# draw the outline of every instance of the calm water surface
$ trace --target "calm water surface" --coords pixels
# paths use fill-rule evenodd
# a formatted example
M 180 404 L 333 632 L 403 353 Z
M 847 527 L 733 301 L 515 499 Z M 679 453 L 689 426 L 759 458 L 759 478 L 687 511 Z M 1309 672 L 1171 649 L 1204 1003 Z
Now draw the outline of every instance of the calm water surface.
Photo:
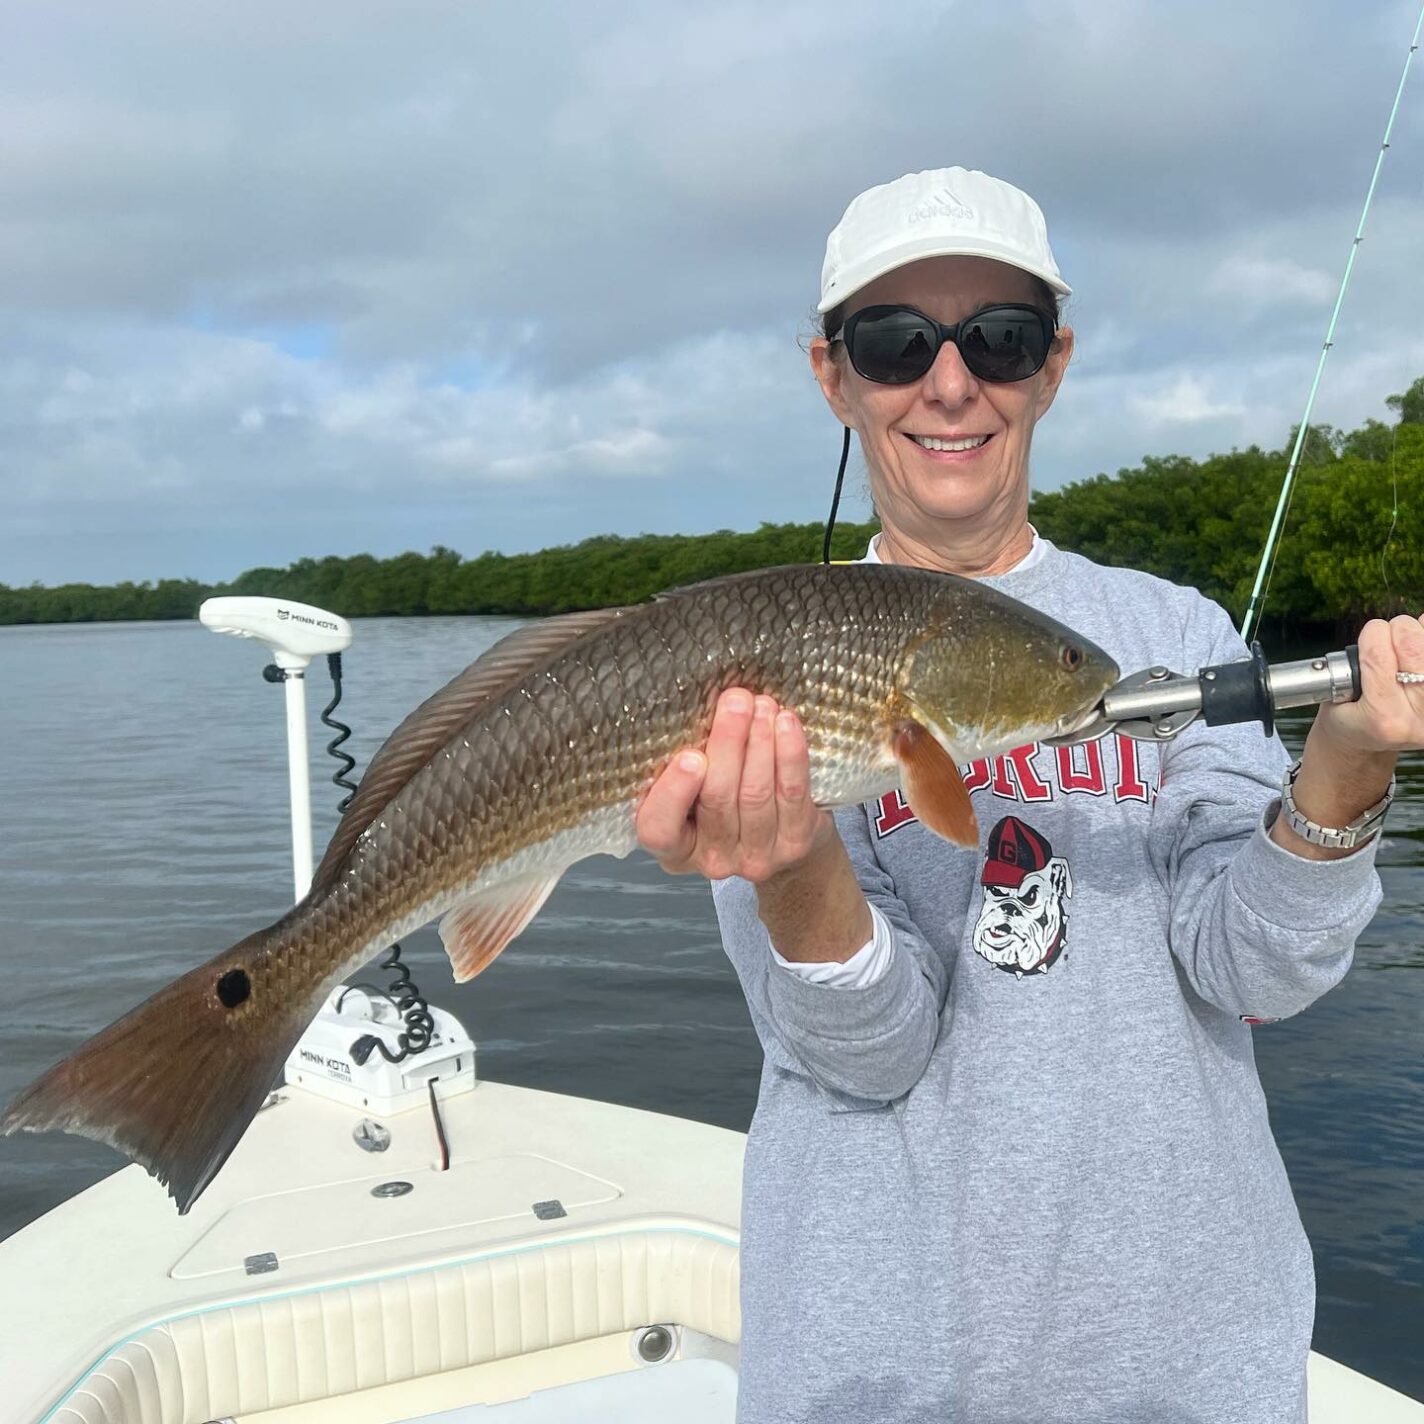
M 264 650 L 183 623 L 0 629 L 0 1093 L 0 1103 L 119 1012 L 286 908 L 291 890 L 282 690 L 261 680 Z M 1316 1253 L 1319 1288 L 1316 1348 L 1422 1399 L 1424 1395 L 1424 767 L 1411 758 L 1379 861 L 1386 897 L 1345 982 L 1298 1019 L 1256 1030 L 1257 1055 L 1277 1134 Z M 722 954 L 705 882 L 664 876 L 646 857 L 591 860 L 574 868 L 515 948 L 474 984 L 455 986 L 433 930 L 411 937 L 406 955 L 429 998 L 463 1018 L 480 1047 L 482 1076 L 666 1111 L 745 1130 L 754 1104 L 760 1054 L 738 987 Z M 508 619 L 361 620 L 346 669 L 346 715 L 359 768 L 407 710 L 511 627 Z M 29 1135 L 0 1141 L 0 1238 L 121 1165 L 118 1154 L 76 1138 Z M 337 792 L 319 778 L 313 788 L 318 848 L 334 826 Z M 325 670 L 313 666 L 312 713 L 326 698 Z M 314 775 L 324 771 L 314 728 Z

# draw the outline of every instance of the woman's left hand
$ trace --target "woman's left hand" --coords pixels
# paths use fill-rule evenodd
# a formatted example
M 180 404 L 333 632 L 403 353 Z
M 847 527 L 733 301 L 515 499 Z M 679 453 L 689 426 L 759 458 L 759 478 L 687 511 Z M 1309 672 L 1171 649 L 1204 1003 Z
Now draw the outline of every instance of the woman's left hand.
M 1361 697 L 1353 703 L 1322 704 L 1308 735 L 1292 794 L 1299 812 L 1318 825 L 1342 829 L 1358 818 L 1385 796 L 1399 752 L 1424 748 L 1424 684 L 1402 685 L 1395 675 L 1400 672 L 1424 672 L 1424 625 L 1418 617 L 1400 616 L 1389 621 L 1372 620 L 1362 628 L 1358 641 L 1361 671 Z M 1353 854 L 1355 850 L 1323 847 L 1297 836 L 1280 817 L 1269 832 L 1276 842 L 1304 859 L 1329 860 Z
M 1357 702 L 1323 705 L 1312 730 L 1312 740 L 1319 730 L 1327 745 L 1344 753 L 1383 755 L 1424 748 L 1424 682 L 1408 685 L 1398 682 L 1397 672 L 1424 674 L 1424 620 L 1403 614 L 1390 620 L 1373 619 L 1362 628 L 1358 640 L 1361 671 L 1361 695 Z

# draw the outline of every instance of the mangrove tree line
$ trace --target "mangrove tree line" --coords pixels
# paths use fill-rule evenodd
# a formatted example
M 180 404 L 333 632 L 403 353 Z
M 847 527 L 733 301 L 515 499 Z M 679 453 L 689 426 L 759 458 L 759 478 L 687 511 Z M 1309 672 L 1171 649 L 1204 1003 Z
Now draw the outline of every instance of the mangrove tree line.
M 190 618 L 203 598 L 216 593 L 265 594 L 311 602 L 349 616 L 481 613 L 535 615 L 639 601 L 663 589 L 730 572 L 820 559 L 822 525 L 764 523 L 755 531 L 676 536 L 597 536 L 573 545 L 514 555 L 487 552 L 469 559 L 444 546 L 382 559 L 367 555 L 304 558 L 284 568 L 255 568 L 220 586 L 183 579 L 104 585 L 0 587 L 0 624 Z M 1423 376 L 1404 393 L 1387 400 L 1396 422 L 1369 421 L 1354 431 L 1312 426 L 1270 592 L 1268 619 L 1277 626 L 1352 625 L 1364 616 L 1419 609 L 1424 600 L 1424 382 Z M 1249 448 L 1198 460 L 1180 456 L 1148 457 L 1141 464 L 1034 496 L 1030 516 L 1046 538 L 1105 563 L 1133 566 L 1196 587 L 1239 617 L 1245 605 L 1285 468 L 1292 432 L 1282 449 Z M 857 558 L 875 526 L 847 524 L 837 528 L 835 557 Z

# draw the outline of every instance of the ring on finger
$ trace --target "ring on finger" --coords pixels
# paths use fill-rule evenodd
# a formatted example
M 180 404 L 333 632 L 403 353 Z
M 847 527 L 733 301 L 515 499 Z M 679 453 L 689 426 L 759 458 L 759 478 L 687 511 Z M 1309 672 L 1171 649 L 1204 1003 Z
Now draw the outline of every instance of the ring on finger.
M 1424 684 L 1424 673 L 1420 672 L 1397 672 L 1395 676 L 1398 683 L 1406 685 L 1415 685 Z

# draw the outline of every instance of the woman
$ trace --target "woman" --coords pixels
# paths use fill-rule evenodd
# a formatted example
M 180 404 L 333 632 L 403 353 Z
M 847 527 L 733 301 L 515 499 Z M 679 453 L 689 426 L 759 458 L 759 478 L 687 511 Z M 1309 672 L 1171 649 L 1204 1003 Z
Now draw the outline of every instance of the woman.
M 671 870 L 705 873 L 766 1057 L 744 1181 L 742 1422 L 957 1420 L 986 1424 L 1182 1421 L 1303 1424 L 1314 1289 L 1310 1252 L 1272 1136 L 1252 1054 L 1250 1022 L 1297 1013 L 1340 979 L 1379 898 L 1373 848 L 1397 750 L 1424 744 L 1424 691 L 1396 674 L 1424 671 L 1424 627 L 1403 617 L 1362 630 L 1363 698 L 1319 710 L 1282 811 L 1283 747 L 1253 727 L 1192 727 L 1163 747 L 1112 737 L 1079 749 L 1034 747 L 967 771 L 985 841 L 976 856 L 939 841 L 893 796 L 830 816 L 809 803 L 806 747 L 796 714 L 739 688 L 721 697 L 706 753 L 684 752 L 651 789 L 639 813 L 640 840 Z M 1134 571 L 1101 567 L 1043 541 L 1027 522 L 1030 442 L 1070 363 L 1072 330 L 1056 325 L 1063 284 L 1037 207 L 1025 194 L 982 174 L 954 168 L 909 176 L 857 197 L 829 240 L 812 368 L 831 411 L 859 437 L 882 530 L 866 557 L 979 577 L 1091 637 L 1127 671 L 1161 663 L 1183 671 L 1246 655 L 1225 613 L 1195 592 Z

